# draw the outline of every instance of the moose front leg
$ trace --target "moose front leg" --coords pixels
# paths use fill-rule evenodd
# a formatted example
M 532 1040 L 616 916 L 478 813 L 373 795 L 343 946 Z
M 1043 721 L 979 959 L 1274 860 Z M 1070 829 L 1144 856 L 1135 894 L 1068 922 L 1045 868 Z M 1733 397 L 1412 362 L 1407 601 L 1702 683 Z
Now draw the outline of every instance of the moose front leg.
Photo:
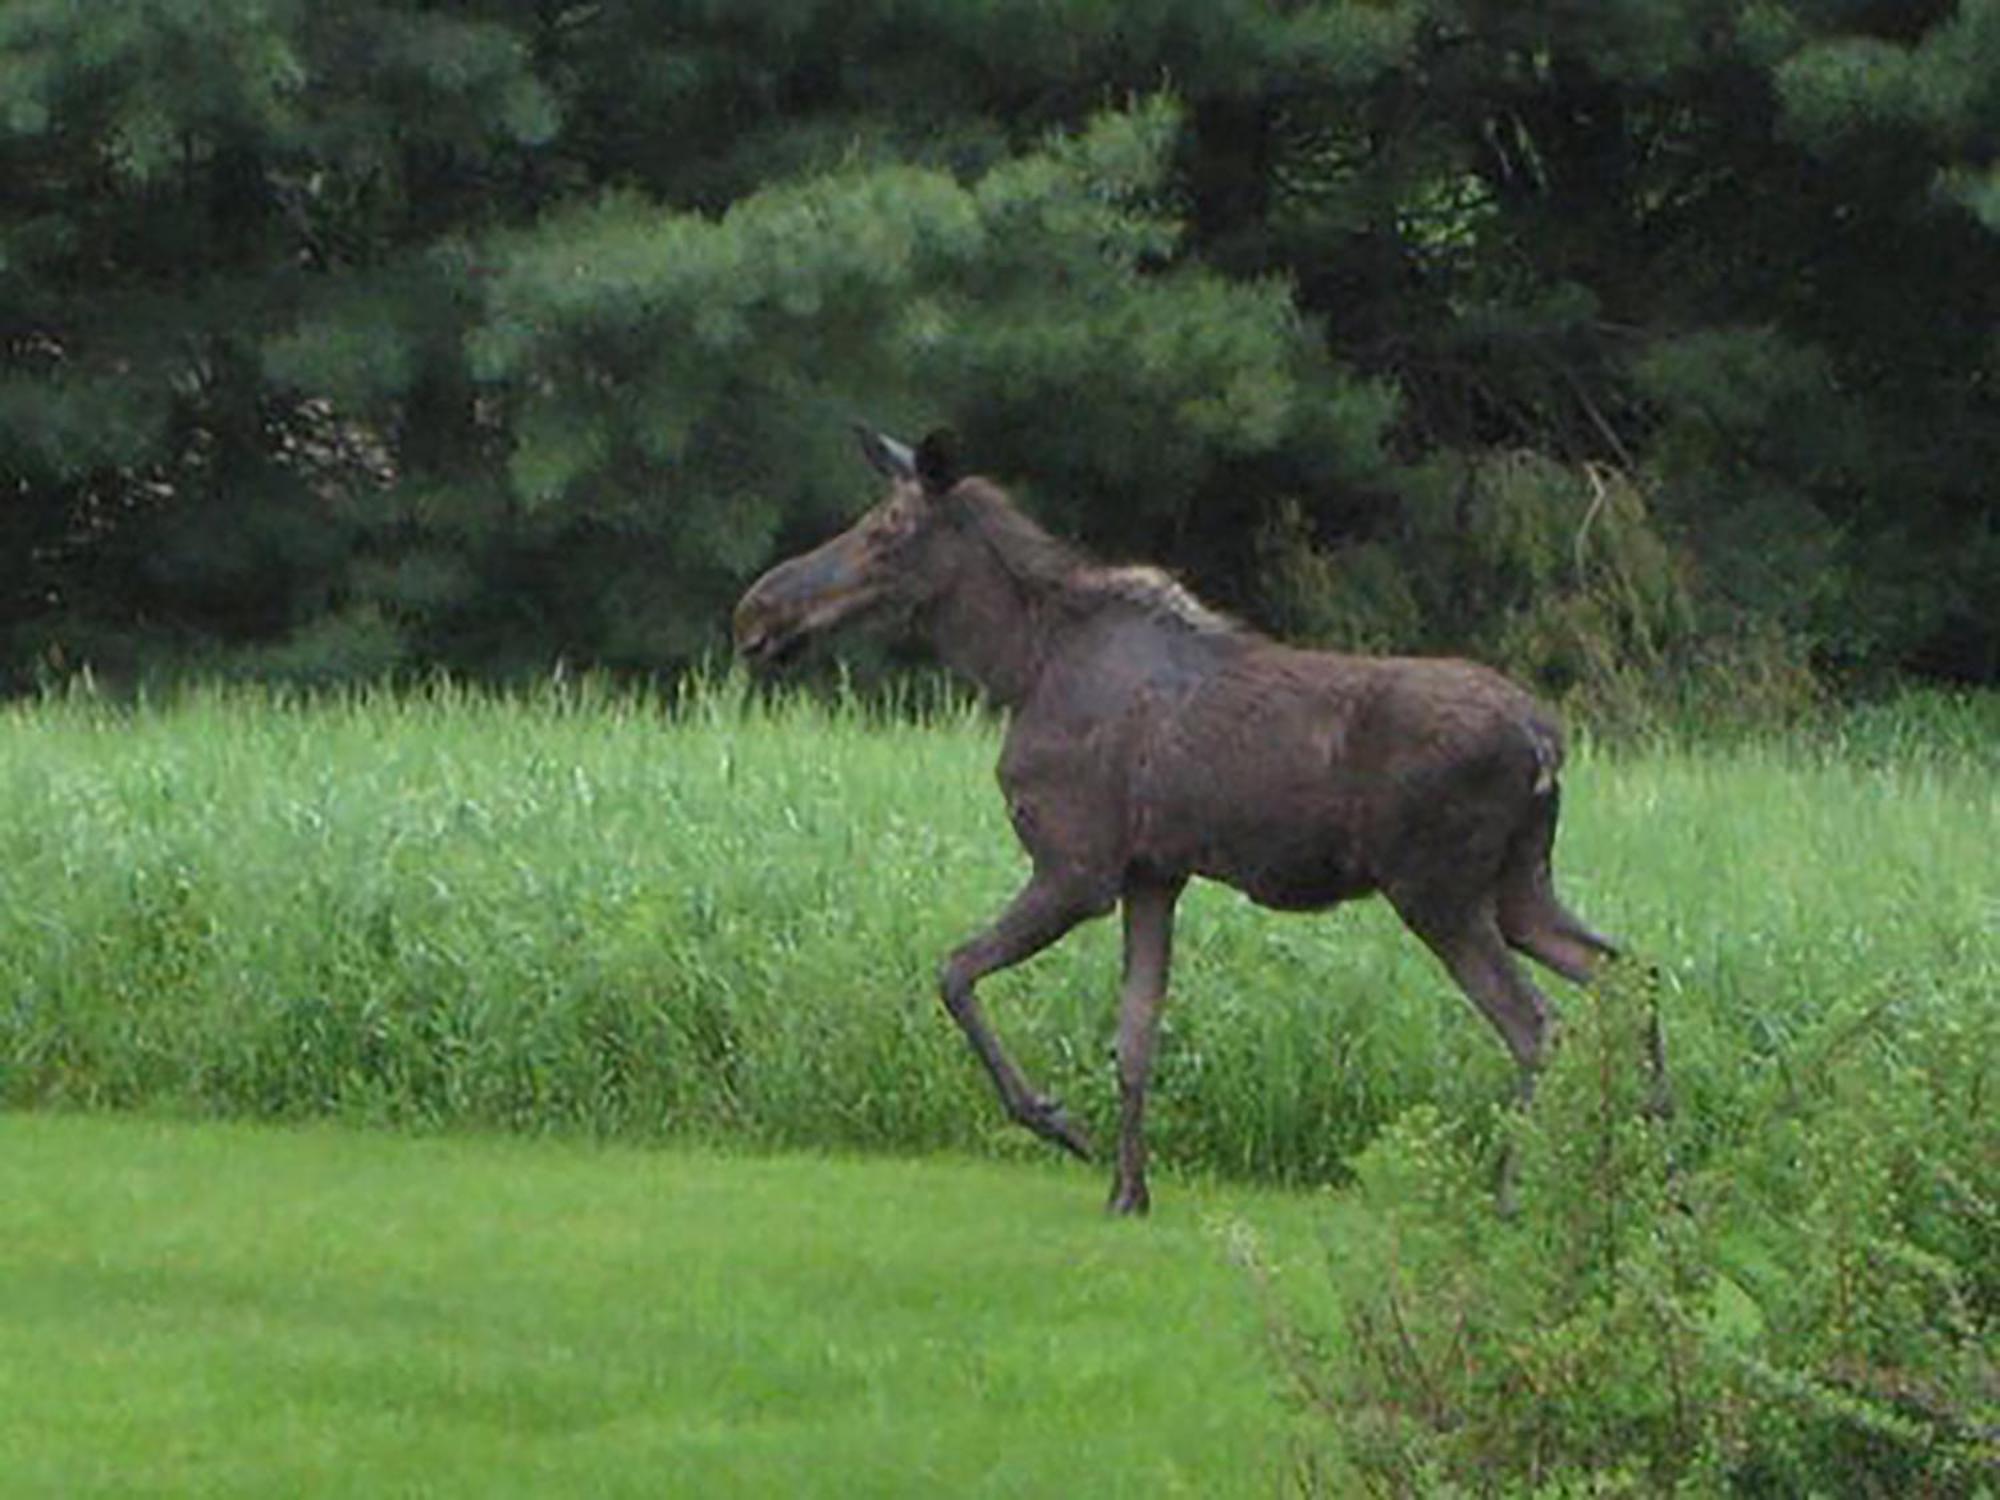
M 953 952 L 940 969 L 939 984 L 942 1000 L 987 1071 L 1011 1119 L 1087 1161 L 1091 1155 L 1088 1139 L 1056 1102 L 1035 1092 L 995 1036 L 975 995 L 974 986 L 986 975 L 1020 962 L 1056 942 L 1080 922 L 1106 913 L 1112 898 L 1074 883 L 1053 880 L 1038 873 L 991 926 Z
M 1121 1102 L 1120 1134 L 1115 1174 L 1108 1208 L 1113 1213 L 1145 1214 L 1150 1206 L 1145 1177 L 1146 1150 L 1143 1129 L 1144 1108 L 1170 966 L 1174 907 L 1182 887 L 1175 883 L 1133 886 L 1124 897 L 1124 968 L 1117 1042 L 1117 1060 Z

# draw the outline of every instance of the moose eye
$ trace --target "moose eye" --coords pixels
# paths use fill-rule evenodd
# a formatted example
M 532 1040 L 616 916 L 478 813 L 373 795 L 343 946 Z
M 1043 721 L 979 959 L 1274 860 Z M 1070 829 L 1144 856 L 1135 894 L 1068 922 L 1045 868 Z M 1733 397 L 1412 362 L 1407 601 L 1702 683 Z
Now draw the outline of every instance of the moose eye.
M 895 546 L 907 541 L 915 532 L 915 516 L 904 507 L 890 507 L 877 513 L 866 525 L 865 534 L 871 544 L 879 546 Z

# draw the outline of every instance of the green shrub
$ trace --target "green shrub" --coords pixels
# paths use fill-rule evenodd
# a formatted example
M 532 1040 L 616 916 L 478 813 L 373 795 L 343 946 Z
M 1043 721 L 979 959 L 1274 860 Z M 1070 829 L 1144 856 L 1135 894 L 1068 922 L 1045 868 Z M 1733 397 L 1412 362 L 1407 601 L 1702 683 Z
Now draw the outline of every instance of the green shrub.
M 1305 1493 L 1413 1496 L 1990 1495 L 2000 1483 L 2000 1371 L 1993 1359 L 2000 1243 L 1990 1099 L 2000 1028 L 1990 1011 L 1909 1035 L 1884 1028 L 1885 1007 L 1827 1027 L 1778 1081 L 1740 1137 L 1689 1169 L 1679 1129 L 1647 1111 L 1643 1043 L 1651 987 L 1628 965 L 1571 1010 L 1573 1022 L 1528 1111 L 1511 1134 L 1514 1212 L 1495 1214 L 1469 1132 L 1427 1107 L 1409 1112 L 1359 1159 L 1358 1178 L 1381 1227 L 1371 1242 L 1340 1246 L 1344 1319 L 1333 1329 L 1302 1314 L 1279 1278 L 1250 1258 L 1266 1294 L 1273 1345 L 1292 1388 L 1315 1421 L 1296 1472 Z

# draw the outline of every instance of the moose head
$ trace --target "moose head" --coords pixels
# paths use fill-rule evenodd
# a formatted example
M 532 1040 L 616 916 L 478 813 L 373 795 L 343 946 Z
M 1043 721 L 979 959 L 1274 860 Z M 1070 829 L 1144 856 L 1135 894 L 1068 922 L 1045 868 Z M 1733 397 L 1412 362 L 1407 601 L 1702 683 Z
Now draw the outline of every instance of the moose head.
M 952 584 L 948 550 L 936 545 L 940 530 L 949 525 L 944 501 L 959 481 L 955 439 L 947 429 L 931 432 L 915 449 L 872 429 L 857 427 L 862 451 L 869 464 L 890 481 L 889 493 L 846 530 L 815 549 L 772 567 L 745 592 L 734 613 L 734 636 L 738 652 L 755 666 L 783 658 L 815 636 L 864 617 L 915 613 Z

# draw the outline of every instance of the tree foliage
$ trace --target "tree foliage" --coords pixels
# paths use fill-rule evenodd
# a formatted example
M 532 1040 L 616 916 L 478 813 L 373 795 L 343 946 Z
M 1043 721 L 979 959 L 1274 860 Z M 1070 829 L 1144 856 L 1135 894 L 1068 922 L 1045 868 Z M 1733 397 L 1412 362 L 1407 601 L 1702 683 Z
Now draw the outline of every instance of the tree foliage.
M 845 447 L 848 420 L 958 425 L 978 462 L 1098 549 L 1161 559 L 1259 622 L 1332 640 L 1473 652 L 1585 692 L 1675 673 L 1734 639 L 1789 640 L 1824 666 L 1992 677 L 1998 669 L 1995 380 L 2000 351 L 2000 1 L 1618 0 L 1581 8 L 1438 0 L 1113 5 L 1104 0 L 789 0 L 780 4 L 226 0 L 12 0 L 0 21 L 0 672 L 17 683 L 74 666 L 337 677 L 434 666 L 501 677 L 566 661 L 670 672 L 720 645 L 728 600 L 777 550 L 822 533 L 868 492 Z

